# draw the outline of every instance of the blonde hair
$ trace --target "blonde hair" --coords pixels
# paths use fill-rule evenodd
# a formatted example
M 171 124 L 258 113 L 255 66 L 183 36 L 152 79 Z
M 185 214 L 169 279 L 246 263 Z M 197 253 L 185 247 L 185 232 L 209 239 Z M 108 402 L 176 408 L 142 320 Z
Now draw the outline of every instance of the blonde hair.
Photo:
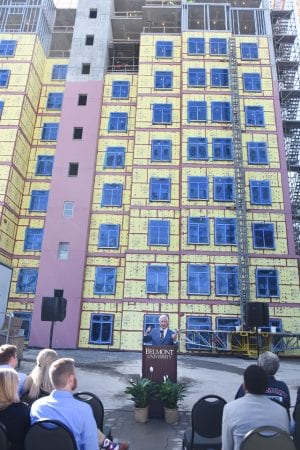
M 1 368 L 0 371 L 0 411 L 6 408 L 13 403 L 19 402 L 18 392 L 19 380 L 17 372 L 11 368 Z
M 30 388 L 27 396 L 31 399 L 38 399 L 40 392 L 40 388 L 49 393 L 53 390 L 53 386 L 49 376 L 49 369 L 52 362 L 58 359 L 58 355 L 55 350 L 49 349 L 44 349 L 37 354 L 36 365 L 30 374 L 28 378 L 29 378 Z

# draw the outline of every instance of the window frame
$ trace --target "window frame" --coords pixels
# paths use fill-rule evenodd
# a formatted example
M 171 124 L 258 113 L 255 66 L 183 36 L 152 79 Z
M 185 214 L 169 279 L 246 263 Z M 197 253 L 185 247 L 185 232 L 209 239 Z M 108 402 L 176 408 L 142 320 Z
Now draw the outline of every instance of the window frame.
M 118 132 L 127 133 L 128 129 L 128 113 L 124 112 L 110 112 L 109 120 L 108 125 L 108 132 Z M 112 128 L 112 125 L 116 123 L 117 127 L 118 128 Z M 124 126 L 120 127 L 120 122 L 121 124 L 123 120 L 124 122 Z
M 171 71 L 155 71 L 154 78 L 154 88 L 157 90 L 172 90 L 173 86 L 173 72 Z
M 188 183 L 188 200 L 191 201 L 204 200 L 208 200 L 209 198 L 209 181 L 208 176 L 188 176 L 187 185 Z M 195 189 L 196 190 L 198 191 L 194 194 Z M 202 192 L 205 194 L 201 195 L 201 193 Z
M 120 236 L 120 225 L 118 224 L 104 223 L 106 224 L 100 224 L 98 234 L 98 248 L 118 249 L 119 248 Z
M 101 207 L 120 207 L 122 206 L 123 196 L 123 184 L 121 183 L 104 183 L 102 188 Z M 111 201 L 108 203 L 106 199 L 104 197 L 108 195 L 109 193 L 110 192 Z
M 52 176 L 54 160 L 54 156 L 52 155 L 38 155 L 37 157 L 37 161 L 35 171 L 35 176 Z
M 26 227 L 25 232 L 24 240 L 24 244 L 23 248 L 24 252 L 29 251 L 41 251 L 43 238 L 44 229 L 42 228 Z
M 44 141 L 56 141 L 58 136 L 59 124 L 60 123 L 54 122 L 45 122 L 47 123 L 43 123 L 42 133 L 41 140 Z
M 257 267 L 255 276 L 256 284 L 256 295 L 258 298 L 277 297 L 275 298 L 280 297 L 279 280 L 278 271 L 275 269 L 258 268 Z M 274 278 L 276 283 L 276 294 L 271 294 L 270 289 L 270 277 Z M 259 280 L 263 281 L 262 278 L 266 278 L 265 284 L 267 285 L 265 287 L 266 293 L 264 294 L 259 290 L 263 288 L 259 286 Z M 269 272 L 269 277 L 267 277 L 267 272 Z
M 246 126 L 261 127 L 265 127 L 265 120 L 264 107 L 262 106 L 245 106 L 245 118 Z
M 173 57 L 173 41 L 156 41 L 156 48 L 155 46 L 156 51 L 155 54 L 158 59 L 164 58 L 168 58 L 169 59 Z
M 262 90 L 261 76 L 260 73 L 243 73 L 243 90 L 247 92 L 261 92 Z
M 52 68 L 51 79 L 51 80 L 62 81 L 66 80 L 68 68 L 68 65 L 64 64 L 54 64 Z
M 225 68 L 212 68 L 210 72 L 210 77 L 211 87 L 229 87 L 229 70 Z
M 210 245 L 210 219 L 207 217 L 190 217 L 189 215 L 187 223 L 187 245 Z
M 125 80 L 113 80 L 112 83 L 112 91 L 111 98 L 114 99 L 128 99 L 129 97 L 130 85 L 129 81 Z
M 162 124 L 167 125 L 172 124 L 172 104 L 169 104 L 166 103 L 162 104 L 153 104 L 152 111 L 152 124 L 155 125 Z M 156 117 L 159 116 L 161 117 Z
M 46 107 L 46 109 L 51 110 L 60 110 L 62 109 L 63 97 L 63 92 L 49 92 L 48 95 Z
M 94 291 L 95 296 L 96 295 L 115 295 L 116 289 L 117 272 L 117 268 L 112 266 L 97 266 L 95 269 Z M 101 283 L 96 279 L 101 276 L 101 272 L 103 276 L 104 274 L 104 279 L 103 283 Z M 108 285 L 106 281 L 107 276 L 108 277 L 112 277 L 112 282 Z M 97 288 L 97 283 L 99 284 L 103 284 L 103 288 L 102 290 L 98 289 Z M 110 290 L 106 290 L 108 286 Z
M 89 337 L 89 344 L 106 345 L 112 345 L 113 343 L 113 335 L 114 315 L 112 314 L 106 314 L 92 313 L 90 318 Z M 96 341 L 96 339 L 92 339 L 92 337 L 95 332 L 93 331 L 93 327 L 95 324 L 99 324 L 99 337 Z M 103 324 L 108 325 L 108 329 L 109 331 L 107 340 L 103 338 Z M 95 320 L 96 316 L 99 316 L 99 320 Z M 105 321 L 104 319 L 105 317 L 109 318 Z
M 204 295 L 208 296 L 211 294 L 210 281 L 210 268 L 208 264 L 194 264 L 191 263 L 187 264 L 187 295 Z M 197 281 L 197 284 L 198 290 L 194 289 L 194 290 L 191 289 L 191 285 L 192 271 L 195 275 L 193 277 L 198 279 L 195 281 L 195 285 Z M 202 278 L 206 277 L 205 283 L 206 285 L 206 289 L 201 290 L 200 288 L 201 282 L 201 276 L 202 274 Z M 196 268 L 201 269 L 197 271 Z
M 11 72 L 10 69 L 0 69 L 0 88 L 7 88 L 9 83 L 10 77 Z
M 230 123 L 232 119 L 231 104 L 230 102 L 218 101 L 212 101 L 211 104 L 211 121 L 214 122 Z M 220 115 L 218 111 L 218 110 L 220 107 Z M 229 112 L 229 116 L 228 118 L 228 114 Z
M 269 163 L 268 154 L 268 147 L 266 142 L 259 142 L 251 141 L 247 143 L 248 164 L 267 164 Z M 252 157 L 251 152 L 255 152 L 256 153 L 256 157 L 254 158 Z M 265 155 L 262 158 L 261 155 Z
M 64 201 L 63 208 L 63 216 L 64 218 L 69 219 L 73 218 L 74 214 L 75 201 Z M 70 210 L 70 214 L 69 212 Z
M 47 212 L 49 196 L 49 190 L 37 190 L 33 189 L 31 192 L 30 199 L 29 211 Z M 38 208 L 34 207 L 34 203 L 38 200 L 38 205 L 39 207 L 40 203 L 42 204 L 42 208 Z
M 15 54 L 17 43 L 17 41 L 15 40 L 1 39 L 0 42 L 0 57 L 13 57 Z
M 214 201 L 234 201 L 235 197 L 234 178 L 235 177 L 228 177 L 226 176 L 222 177 L 218 176 L 214 176 Z M 226 185 L 228 185 L 231 184 L 231 188 L 232 192 L 231 196 L 229 198 L 227 197 L 225 189 L 226 189 Z M 218 186 L 222 187 L 223 194 L 222 197 L 216 192 Z M 228 182 L 231 180 L 231 183 Z
M 268 222 L 254 222 L 256 223 L 252 223 L 252 232 L 253 248 L 256 249 L 270 249 L 274 250 L 276 248 L 275 243 L 275 230 L 274 223 Z M 272 243 L 268 245 L 267 244 L 268 241 L 271 241 Z M 263 242 L 260 245 L 259 241 Z M 270 234 L 270 237 L 268 237 L 268 234 Z
M 188 76 L 187 83 L 188 87 L 206 87 L 206 73 L 205 68 L 188 68 Z
M 232 265 L 215 265 L 215 292 L 216 296 L 239 296 L 239 275 L 238 266 Z M 224 293 L 224 289 L 220 289 L 220 284 L 223 280 L 226 284 L 226 288 Z M 233 283 L 234 290 L 229 289 L 229 282 Z M 222 281 L 221 276 L 224 276 Z M 233 279 L 233 281 L 230 280 Z
M 257 43 L 241 43 L 240 46 L 241 59 L 244 60 L 256 60 L 259 58 L 258 51 L 258 47 Z M 245 53 L 246 50 L 246 55 Z M 253 51 L 254 49 L 254 53 Z
M 187 106 L 187 121 L 190 122 L 206 122 L 207 120 L 207 102 L 205 101 L 188 101 Z
M 237 246 L 237 223 L 236 218 L 215 218 L 215 245 Z M 223 236 L 219 237 L 219 232 Z M 231 236 L 233 236 L 233 240 L 231 242 Z
M 222 161 L 232 161 L 233 159 L 233 147 L 232 138 L 213 138 L 212 141 L 212 159 L 218 161 L 218 160 Z M 217 150 L 221 151 L 220 152 L 220 156 L 216 155 Z
M 188 331 L 187 335 L 188 339 L 186 345 L 187 350 L 198 350 L 212 351 L 212 334 L 206 331 L 211 331 L 212 327 L 212 321 L 211 317 L 203 316 L 186 316 L 186 327 Z
M 207 138 L 195 137 L 188 137 L 187 148 L 187 159 L 190 160 L 208 160 L 208 140 Z M 191 156 L 191 152 L 193 145 L 195 148 L 195 157 Z M 204 156 L 205 153 L 205 156 L 201 157 L 201 151 Z
M 168 139 L 152 139 L 151 144 L 151 162 L 159 161 L 164 162 L 171 162 L 172 160 L 172 140 Z M 156 151 L 157 155 L 154 155 Z
M 163 246 L 168 247 L 170 244 L 170 220 L 149 219 L 148 222 L 147 246 Z M 155 232 L 156 228 L 158 230 L 156 235 Z
M 271 189 L 270 180 L 249 180 L 250 194 L 250 204 L 259 205 L 272 205 L 272 200 Z M 265 196 L 264 191 L 266 188 L 268 191 L 268 198 L 265 202 L 263 197 Z M 258 197 L 257 201 L 254 197 Z M 254 190 L 255 188 L 257 191 L 256 193 Z
M 169 266 L 167 265 L 155 264 L 148 264 L 146 270 L 146 293 L 149 294 L 165 294 L 167 295 L 169 291 Z M 150 289 L 150 282 L 149 277 L 154 275 L 157 274 L 156 278 L 157 278 L 155 283 L 153 283 L 156 288 Z M 159 284 L 161 283 L 163 290 L 159 290 Z M 159 270 L 163 270 L 162 269 L 164 270 L 160 273 L 159 274 Z M 163 279 L 160 279 L 160 274 Z M 153 271 L 153 274 L 149 273 Z
M 152 202 L 170 202 L 171 200 L 171 178 L 152 177 L 150 178 L 149 189 L 149 201 Z M 158 189 L 157 198 L 153 198 L 155 185 L 157 185 Z M 162 198 L 162 196 L 166 196 L 166 198 Z
M 228 50 L 227 39 L 225 38 L 210 38 L 209 42 L 210 54 L 211 55 L 226 55 L 228 54 Z M 225 47 L 223 52 L 223 47 L 225 43 Z
M 205 53 L 205 38 L 191 37 L 188 38 L 187 47 L 187 51 L 188 55 L 204 55 Z M 195 51 L 192 50 L 191 46 L 195 46 Z
M 108 146 L 110 147 L 106 147 L 106 148 L 103 167 L 106 169 L 111 168 L 119 168 L 123 169 L 125 166 L 125 147 L 114 147 Z M 112 161 L 111 165 L 108 163 L 110 158 Z
M 16 293 L 19 294 L 32 294 L 36 292 L 36 288 L 38 276 L 38 269 L 36 268 L 20 268 L 18 272 L 18 275 L 16 285 Z M 21 289 L 20 283 L 24 284 L 25 282 L 25 287 Z M 30 276 L 34 278 L 33 279 L 28 281 L 27 280 Z M 23 278 L 24 277 L 27 279 L 23 280 Z M 27 284 L 30 283 L 29 285 Z
M 70 243 L 65 241 L 63 242 L 59 242 L 58 246 L 57 255 L 57 259 L 61 261 L 64 261 L 69 259 L 70 245 Z

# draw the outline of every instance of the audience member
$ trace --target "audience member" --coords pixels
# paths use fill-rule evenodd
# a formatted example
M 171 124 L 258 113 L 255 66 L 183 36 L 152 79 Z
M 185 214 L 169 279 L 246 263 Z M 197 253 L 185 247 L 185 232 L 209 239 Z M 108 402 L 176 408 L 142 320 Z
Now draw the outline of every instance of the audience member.
M 285 382 L 275 379 L 275 375 L 279 368 L 280 364 L 279 357 L 275 354 L 269 351 L 266 351 L 259 356 L 258 361 L 258 366 L 262 367 L 268 375 L 268 379 L 267 386 L 265 393 L 268 397 L 282 404 L 287 410 L 289 413 L 290 403 L 290 395 L 288 387 Z M 239 398 L 245 395 L 243 385 L 241 385 L 235 397 L 235 398 Z
M 50 379 L 49 374 L 49 369 L 52 362 L 58 359 L 58 355 L 56 351 L 51 349 L 43 349 L 38 353 L 36 360 L 36 365 L 27 378 L 24 384 L 23 390 L 24 394 L 22 397 L 22 400 L 31 405 L 36 399 L 49 395 L 54 388 Z
M 17 372 L 11 368 L 0 368 L 0 422 L 2 422 L 6 428 L 8 437 L 10 443 L 9 450 L 24 450 L 24 441 L 25 435 L 30 426 L 30 421 L 29 408 L 26 404 L 19 401 L 18 390 L 19 381 Z
M 241 442 L 247 432 L 261 426 L 275 426 L 289 432 L 289 418 L 286 409 L 269 399 L 265 394 L 268 382 L 268 376 L 264 370 L 257 365 L 249 365 L 244 372 L 244 387 L 246 395 L 230 402 L 225 405 L 223 413 L 222 428 L 222 450 L 239 450 Z
M 17 365 L 18 361 L 17 354 L 17 348 L 15 345 L 5 344 L 0 346 L 0 368 L 10 368 L 15 369 Z M 23 393 L 23 389 L 25 381 L 27 377 L 27 375 L 23 373 L 19 372 L 17 372 L 19 381 L 18 393 L 19 397 L 21 397 Z
M 49 396 L 38 399 L 32 404 L 31 411 L 31 419 L 32 423 L 42 419 L 54 419 L 62 422 L 73 432 L 79 450 L 99 450 L 99 443 L 103 449 L 114 450 L 128 450 L 128 443 L 115 443 L 106 438 L 97 428 L 91 407 L 87 404 L 74 398 L 72 392 L 77 388 L 77 380 L 75 371 L 74 360 L 69 358 L 62 358 L 53 362 L 50 367 L 49 372 L 50 380 L 55 388 Z

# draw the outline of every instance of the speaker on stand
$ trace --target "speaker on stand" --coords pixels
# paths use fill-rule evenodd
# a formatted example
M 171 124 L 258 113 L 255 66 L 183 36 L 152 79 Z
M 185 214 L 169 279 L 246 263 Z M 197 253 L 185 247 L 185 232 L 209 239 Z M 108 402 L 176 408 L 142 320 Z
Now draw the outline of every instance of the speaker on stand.
M 246 327 L 250 329 L 255 328 L 256 330 L 257 359 L 259 357 L 260 349 L 260 342 L 259 337 L 258 328 L 263 327 L 269 327 L 269 307 L 268 303 L 264 302 L 250 302 L 246 304 L 245 311 L 245 317 Z
M 57 320 L 62 322 L 66 316 L 67 300 L 63 296 L 63 290 L 55 290 L 54 293 L 58 293 L 62 295 L 61 296 L 47 297 L 43 297 L 42 300 L 41 317 L 41 321 L 47 321 L 51 322 L 50 334 L 49 341 L 49 348 L 52 348 L 52 343 L 54 324 Z

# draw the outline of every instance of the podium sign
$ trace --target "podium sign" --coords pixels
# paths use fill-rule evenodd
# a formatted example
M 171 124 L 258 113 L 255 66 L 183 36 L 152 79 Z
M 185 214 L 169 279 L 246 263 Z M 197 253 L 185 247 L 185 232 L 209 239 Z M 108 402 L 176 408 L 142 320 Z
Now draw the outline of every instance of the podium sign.
M 156 382 L 163 382 L 164 376 L 168 375 L 171 381 L 176 382 L 177 380 L 177 346 L 162 346 L 144 345 L 143 348 L 142 373 L 142 376 Z

